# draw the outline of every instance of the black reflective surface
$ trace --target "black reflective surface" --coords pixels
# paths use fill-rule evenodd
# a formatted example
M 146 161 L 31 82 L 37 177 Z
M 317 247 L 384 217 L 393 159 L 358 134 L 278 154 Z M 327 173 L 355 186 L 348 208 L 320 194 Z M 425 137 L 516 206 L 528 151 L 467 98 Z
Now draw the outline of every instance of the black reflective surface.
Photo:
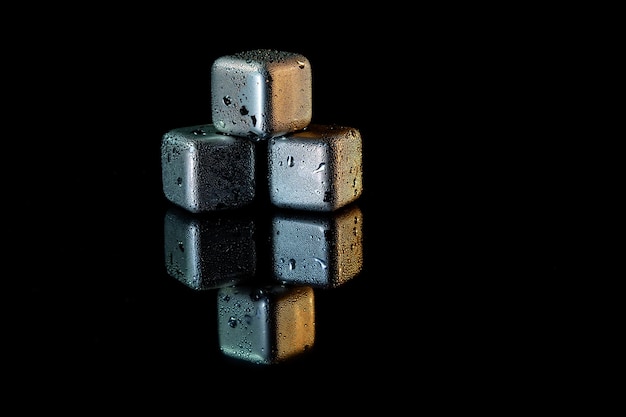
M 568 166 L 561 156 L 567 140 L 559 129 L 569 116 L 555 110 L 556 87 L 546 90 L 542 76 L 500 66 L 494 71 L 493 46 L 480 51 L 457 42 L 417 43 L 417 66 L 370 49 L 355 36 L 326 47 L 286 40 L 262 46 L 303 53 L 310 59 L 314 76 L 313 114 L 316 123 L 336 123 L 360 129 L 363 139 L 363 195 L 352 208 L 358 210 L 358 250 L 341 259 L 354 242 L 319 238 L 350 220 L 273 209 L 261 189 L 258 204 L 236 213 L 197 219 L 175 211 L 161 194 L 160 136 L 169 129 L 210 122 L 209 66 L 218 56 L 259 46 L 253 43 L 218 44 L 197 33 L 158 34 L 135 47 L 116 41 L 83 63 L 89 89 L 75 88 L 75 125 L 59 117 L 66 140 L 60 150 L 46 140 L 44 149 L 53 148 L 60 154 L 42 166 L 54 197 L 38 197 L 36 207 L 47 207 L 23 222 L 34 227 L 18 266 L 20 291 L 4 293 L 12 302 L 9 344 L 23 389 L 47 389 L 63 376 L 73 386 L 144 387 L 181 388 L 213 398 L 223 398 L 243 388 L 250 394 L 301 395 L 322 400 L 356 391 L 359 397 L 385 402 L 424 390 L 442 395 L 474 389 L 478 379 L 488 391 L 504 392 L 513 375 L 538 373 L 555 351 L 550 301 L 564 280 L 571 241 Z M 311 228 L 306 237 L 329 247 L 298 243 L 299 234 L 279 242 L 275 228 L 287 237 L 293 224 Z M 249 307 L 272 318 L 268 321 L 247 320 L 245 303 L 235 307 L 222 304 L 244 294 Z M 251 340 L 233 332 L 244 324 L 264 338 Z M 302 260 L 312 275 L 289 275 L 292 259 L 299 268 Z M 279 315 L 281 303 L 292 306 L 288 315 Z M 189 239 L 189 229 L 199 232 L 200 240 Z M 234 284 L 238 295 L 221 293 Z M 287 338 L 292 349 L 277 346 Z

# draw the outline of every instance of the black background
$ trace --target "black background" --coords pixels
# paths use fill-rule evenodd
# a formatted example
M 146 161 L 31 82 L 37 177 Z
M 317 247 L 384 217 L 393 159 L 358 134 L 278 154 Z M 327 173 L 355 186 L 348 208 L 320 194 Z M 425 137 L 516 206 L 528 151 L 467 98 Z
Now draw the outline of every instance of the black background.
M 25 251 L 23 288 L 16 293 L 16 337 L 10 337 L 19 370 L 15 385 L 34 392 L 60 386 L 126 397 L 158 387 L 167 391 L 187 390 L 197 400 L 264 398 L 267 402 L 296 396 L 306 403 L 323 403 L 339 396 L 377 404 L 400 404 L 415 394 L 438 399 L 451 394 L 460 401 L 478 401 L 491 394 L 518 396 L 509 384 L 542 368 L 542 385 L 560 370 L 552 324 L 559 320 L 549 306 L 565 277 L 571 239 L 569 209 L 573 185 L 567 127 L 576 98 L 568 87 L 571 40 L 539 17 L 517 20 L 507 13 L 500 21 L 468 21 L 462 13 L 424 13 L 407 22 L 388 12 L 374 18 L 305 15 L 267 22 L 244 10 L 236 25 L 219 13 L 183 12 L 174 16 L 134 13 L 87 17 L 37 40 L 37 62 L 48 69 L 39 73 L 35 104 L 42 159 L 36 162 L 42 173 L 29 187 L 36 194 Z M 301 53 L 310 60 L 313 76 L 313 123 L 351 125 L 363 136 L 364 193 L 357 203 L 364 213 L 364 271 L 341 289 L 316 292 L 316 344 L 313 351 L 294 362 L 260 368 L 226 359 L 218 350 L 215 294 L 193 292 L 166 274 L 163 259 L 163 218 L 168 206 L 161 191 L 160 142 L 163 133 L 173 128 L 210 123 L 210 65 L 217 57 L 260 47 Z

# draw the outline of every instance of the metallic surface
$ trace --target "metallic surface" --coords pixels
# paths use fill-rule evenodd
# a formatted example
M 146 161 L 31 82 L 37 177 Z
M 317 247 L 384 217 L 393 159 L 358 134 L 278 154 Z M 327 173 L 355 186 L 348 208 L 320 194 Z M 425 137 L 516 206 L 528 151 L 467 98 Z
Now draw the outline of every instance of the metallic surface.
M 165 197 L 175 204 L 193 213 L 230 209 L 242 207 L 252 202 L 255 196 L 255 156 L 254 143 L 244 138 L 225 135 L 217 131 L 213 125 L 205 124 L 174 129 L 165 133 L 162 138 L 161 149 L 162 184 Z
M 258 287 L 246 286 L 221 287 L 217 292 L 218 337 L 220 349 L 225 355 L 240 360 L 257 364 L 273 364 L 286 361 L 304 353 L 313 347 L 315 339 L 315 309 L 313 288 L 306 286 L 293 286 L 289 287 L 278 285 Z
M 362 139 L 359 131 L 353 128 L 330 125 L 321 125 L 311 124 L 307 129 L 284 136 L 268 140 L 268 171 L 269 193 L 272 204 L 278 207 L 317 211 L 333 211 L 358 199 L 362 193 Z
M 253 50 L 232 55 L 224 56 L 215 60 L 211 68 L 211 100 L 212 122 L 220 132 L 259 139 L 278 136 L 305 128 L 310 123 L 312 115 L 312 81 L 310 64 L 307 58 L 299 54 L 272 50 Z
M 206 290 L 239 283 L 252 278 L 256 272 L 257 258 L 256 244 L 254 239 L 255 225 L 252 219 L 244 216 L 198 216 L 177 207 L 169 207 L 164 218 L 164 253 L 165 269 L 169 275 L 194 290 Z
M 356 203 L 332 213 L 309 213 L 288 211 L 275 215 L 272 220 L 272 268 L 274 277 L 283 283 L 309 285 L 315 288 L 334 288 L 344 284 L 359 274 L 363 265 L 363 218 L 361 210 Z

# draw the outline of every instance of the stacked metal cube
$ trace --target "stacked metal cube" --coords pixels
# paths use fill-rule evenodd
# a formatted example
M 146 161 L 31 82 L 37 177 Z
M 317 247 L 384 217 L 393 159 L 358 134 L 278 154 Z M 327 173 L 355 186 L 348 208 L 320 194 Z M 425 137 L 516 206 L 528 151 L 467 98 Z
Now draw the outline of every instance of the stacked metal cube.
M 345 284 L 361 271 L 363 258 L 362 231 L 362 212 L 354 202 L 362 195 L 362 139 L 359 131 L 350 126 L 312 124 L 312 75 L 309 60 L 301 54 L 269 50 L 252 50 L 218 58 L 211 67 L 211 123 L 173 129 L 163 134 L 161 148 L 163 192 L 172 205 L 164 219 L 165 264 L 168 274 L 195 290 L 217 290 L 218 339 L 221 351 L 229 357 L 257 364 L 272 364 L 293 358 L 311 350 L 315 342 L 315 314 L 314 289 L 329 289 Z M 259 236 L 254 217 L 248 210 L 235 210 L 251 205 L 262 196 L 279 209 L 271 215 L 268 241 Z M 269 271 L 259 267 L 259 257 L 269 255 Z
M 163 134 L 161 149 L 163 192 L 169 201 L 193 213 L 210 212 L 241 208 L 252 204 L 259 194 L 259 187 L 265 187 L 272 205 L 282 208 L 326 212 L 334 211 L 358 199 L 362 193 L 362 138 L 358 129 L 345 126 L 312 124 L 312 73 L 309 60 L 301 54 L 267 49 L 258 49 L 225 56 L 216 59 L 211 68 L 211 109 L 212 123 L 173 129 Z M 259 164 L 264 164 L 267 174 L 259 185 Z M 268 160 L 258 161 L 258 155 L 263 155 Z M 259 146 L 266 147 L 263 152 L 256 152 Z

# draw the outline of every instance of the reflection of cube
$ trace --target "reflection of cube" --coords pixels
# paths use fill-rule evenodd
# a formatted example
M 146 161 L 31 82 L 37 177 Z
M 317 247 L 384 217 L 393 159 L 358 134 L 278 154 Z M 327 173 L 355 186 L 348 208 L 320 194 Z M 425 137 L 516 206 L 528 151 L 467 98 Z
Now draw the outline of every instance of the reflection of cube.
M 332 213 L 322 213 L 318 214 L 299 212 L 276 214 L 272 221 L 272 265 L 274 277 L 280 281 L 292 284 L 310 285 L 314 287 L 331 288 L 342 285 L 361 272 L 363 261 L 363 237 L 362 212 L 355 204 Z
M 305 353 L 313 347 L 315 336 L 315 317 L 313 288 L 305 286 L 288 287 L 278 285 L 264 287 L 242 286 L 224 287 L 217 290 L 218 324 L 218 338 L 221 351 L 227 356 L 257 364 L 271 364 L 285 361 Z
M 359 198 L 362 192 L 362 141 L 360 133 L 357 129 L 347 127 L 318 125 L 312 125 L 302 131 L 293 133 L 283 137 L 273 138 L 268 141 L 268 169 L 269 193 L 272 204 L 279 207 L 318 211 L 333 211 Z
M 241 282 L 253 277 L 256 271 L 256 246 L 254 238 L 255 224 L 252 219 L 245 215 L 236 216 L 230 213 L 218 216 L 214 214 L 201 216 L 193 214 L 176 207 L 171 207 L 166 213 L 164 220 L 164 232 L 165 266 L 168 274 L 194 290 L 206 290 Z
M 193 213 L 238 208 L 251 203 L 255 196 L 255 154 L 254 143 L 244 138 L 230 136 L 219 133 L 213 125 L 207 124 L 173 129 L 162 136 L 161 150 L 163 191 L 167 199 Z
M 243 52 L 218 58 L 211 67 L 211 99 L 213 123 L 219 131 L 238 136 L 245 136 L 258 139 L 276 136 L 302 129 L 310 123 L 312 114 L 312 86 L 311 69 L 308 59 L 301 54 L 261 49 Z

